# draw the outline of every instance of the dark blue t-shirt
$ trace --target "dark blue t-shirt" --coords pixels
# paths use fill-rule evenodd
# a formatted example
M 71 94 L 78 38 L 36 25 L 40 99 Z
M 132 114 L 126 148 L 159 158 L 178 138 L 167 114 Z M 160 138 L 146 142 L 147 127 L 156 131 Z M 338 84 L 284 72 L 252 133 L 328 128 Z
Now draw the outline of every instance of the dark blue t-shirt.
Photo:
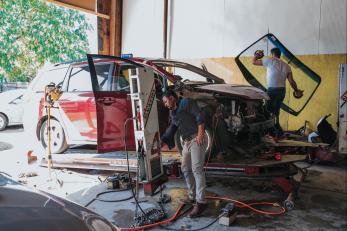
M 179 99 L 177 109 L 170 111 L 171 122 L 169 126 L 166 130 L 161 139 L 164 143 L 168 144 L 173 137 L 177 130 L 177 128 L 184 139 L 189 137 L 197 133 L 198 129 L 198 125 L 204 123 L 204 117 L 202 112 L 193 99 L 184 98 Z

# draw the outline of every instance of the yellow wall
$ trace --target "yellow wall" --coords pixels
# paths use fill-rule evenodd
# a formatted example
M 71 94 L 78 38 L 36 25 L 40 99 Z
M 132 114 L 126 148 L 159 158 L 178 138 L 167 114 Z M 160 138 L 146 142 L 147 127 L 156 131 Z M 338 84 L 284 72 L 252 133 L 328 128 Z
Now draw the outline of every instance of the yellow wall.
M 316 123 L 323 115 L 332 114 L 328 121 L 336 128 L 337 116 L 338 80 L 338 66 L 343 63 L 347 63 L 347 54 L 334 54 L 328 55 L 298 55 L 297 57 L 307 66 L 317 73 L 321 78 L 321 83 L 314 95 L 301 113 L 297 116 L 291 115 L 281 110 L 280 119 L 281 126 L 286 130 L 295 130 L 303 126 L 305 120 L 309 121 L 308 126 L 309 131 L 316 130 Z M 227 83 L 248 84 L 239 70 L 235 62 L 234 58 L 228 57 L 222 58 L 196 59 L 184 61 L 200 66 L 203 62 L 210 72 L 224 79 Z M 298 87 L 304 89 L 309 86 L 308 82 L 300 82 L 297 77 Z M 259 72 L 263 75 L 265 70 L 260 66 Z M 291 90 L 287 90 L 287 94 L 291 94 Z M 295 70 L 293 70 L 294 78 L 295 80 Z M 290 104 L 294 102 L 286 102 Z M 291 97 L 287 97 L 291 100 Z

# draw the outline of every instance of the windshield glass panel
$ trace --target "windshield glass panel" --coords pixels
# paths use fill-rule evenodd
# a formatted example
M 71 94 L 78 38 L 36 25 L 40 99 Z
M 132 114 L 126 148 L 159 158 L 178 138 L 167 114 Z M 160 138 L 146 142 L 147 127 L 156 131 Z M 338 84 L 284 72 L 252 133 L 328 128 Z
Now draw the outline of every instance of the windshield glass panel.
M 298 88 L 304 90 L 304 96 L 298 99 L 293 96 L 293 90 L 287 80 L 286 83 L 286 95 L 283 103 L 281 107 L 284 110 L 294 115 L 298 115 L 304 108 L 309 101 L 320 84 L 321 78 L 292 54 L 274 35 L 270 34 L 264 36 L 239 54 L 236 58 L 236 62 L 247 81 L 252 85 L 266 91 L 267 86 L 266 81 L 266 68 L 261 66 L 256 66 L 252 63 L 254 52 L 257 50 L 263 50 L 265 57 L 271 57 L 270 51 L 272 48 L 277 47 L 282 51 L 281 59 L 287 63 L 291 68 L 294 80 L 296 81 Z
M 189 70 L 183 68 L 175 67 L 171 67 L 167 69 L 170 73 L 180 78 L 182 82 L 183 81 L 187 82 L 191 81 L 208 82 L 206 77 L 203 76 L 197 73 L 190 70 Z

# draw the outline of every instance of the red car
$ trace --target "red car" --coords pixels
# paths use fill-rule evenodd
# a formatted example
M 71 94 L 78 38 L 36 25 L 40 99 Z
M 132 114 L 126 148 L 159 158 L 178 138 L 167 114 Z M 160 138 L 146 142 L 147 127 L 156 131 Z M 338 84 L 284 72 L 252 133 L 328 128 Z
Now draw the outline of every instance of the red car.
M 126 58 L 93 55 L 88 57 L 93 60 L 97 75 L 96 79 L 91 78 L 87 61 L 83 61 L 61 64 L 57 65 L 53 68 L 40 74 L 29 86 L 29 90 L 26 96 L 26 105 L 24 127 L 26 131 L 39 140 L 43 147 L 47 148 L 47 114 L 43 104 L 43 94 L 44 86 L 53 81 L 62 88 L 63 94 L 52 110 L 52 153 L 63 153 L 70 145 L 79 144 L 97 144 L 99 152 L 124 149 L 124 123 L 126 119 L 132 117 L 128 73 L 131 69 L 145 65 L 153 70 L 156 80 L 157 98 L 160 99 L 161 93 L 167 89 L 176 87 L 182 97 L 193 97 L 206 115 L 206 134 L 208 138 L 207 150 L 214 146 L 215 151 L 222 151 L 229 148 L 232 143 L 236 143 L 240 146 L 255 142 L 274 125 L 274 118 L 265 110 L 265 104 L 268 97 L 266 93 L 253 86 L 225 84 L 224 80 L 202 69 L 183 62 L 162 59 Z M 168 123 L 168 112 L 160 102 L 158 107 L 160 122 L 160 131 L 164 131 Z M 134 137 L 132 124 L 130 122 L 127 131 L 127 147 L 130 151 L 135 149 Z M 217 143 L 212 141 L 212 128 L 217 128 L 217 135 L 222 136 Z M 177 133 L 175 140 L 177 147 L 180 151 L 180 135 Z M 217 116 L 220 123 L 215 124 Z

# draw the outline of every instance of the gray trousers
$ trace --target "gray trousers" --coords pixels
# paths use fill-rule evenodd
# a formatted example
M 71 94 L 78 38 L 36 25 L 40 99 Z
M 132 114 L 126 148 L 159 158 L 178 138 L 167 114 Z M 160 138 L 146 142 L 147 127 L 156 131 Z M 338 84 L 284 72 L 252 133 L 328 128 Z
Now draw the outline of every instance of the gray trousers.
M 182 154 L 182 158 L 181 169 L 185 179 L 188 189 L 188 193 L 189 198 L 194 199 L 199 203 L 207 203 L 205 199 L 206 181 L 205 177 L 204 168 L 203 170 L 205 156 L 204 155 L 205 145 L 199 146 L 196 142 L 196 137 L 190 141 L 181 143 L 183 147 Z

